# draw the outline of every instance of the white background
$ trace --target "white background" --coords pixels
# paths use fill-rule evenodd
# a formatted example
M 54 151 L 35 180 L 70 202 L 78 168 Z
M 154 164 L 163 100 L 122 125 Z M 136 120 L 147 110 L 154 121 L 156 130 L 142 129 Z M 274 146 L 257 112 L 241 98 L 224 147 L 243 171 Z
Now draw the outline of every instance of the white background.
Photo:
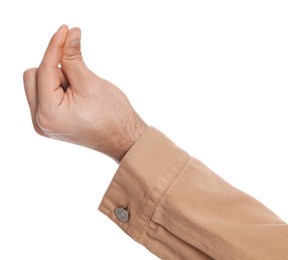
M 86 64 L 98 74 L 114 83 L 127 94 L 135 108 L 148 124 L 154 125 L 192 155 L 198 158 L 233 185 L 257 198 L 280 216 L 283 220 L 288 221 L 287 157 L 288 153 L 288 107 L 287 96 L 288 76 L 288 1 L 155 1 L 91 1 L 86 0 L 52 1 L 11 1 L 0 2 L 1 53 L 0 58 L 0 114 L 1 118 L 0 169 L 0 260 L 37 259 L 114 259 L 157 259 L 143 247 L 137 244 L 96 209 L 117 167 L 113 161 L 96 152 L 77 146 L 43 138 L 34 134 L 22 84 L 22 73 L 27 68 L 37 66 L 52 34 L 64 23 L 82 28 L 83 35 L 82 48 Z

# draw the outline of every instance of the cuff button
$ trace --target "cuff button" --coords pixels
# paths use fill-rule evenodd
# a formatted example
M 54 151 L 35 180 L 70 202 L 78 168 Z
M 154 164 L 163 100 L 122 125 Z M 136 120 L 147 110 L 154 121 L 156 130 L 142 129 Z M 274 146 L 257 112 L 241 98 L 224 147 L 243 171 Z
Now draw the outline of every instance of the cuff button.
M 127 223 L 129 220 L 129 215 L 125 208 L 120 207 L 116 207 L 118 208 L 115 208 L 114 213 L 116 217 L 119 221 L 123 223 Z

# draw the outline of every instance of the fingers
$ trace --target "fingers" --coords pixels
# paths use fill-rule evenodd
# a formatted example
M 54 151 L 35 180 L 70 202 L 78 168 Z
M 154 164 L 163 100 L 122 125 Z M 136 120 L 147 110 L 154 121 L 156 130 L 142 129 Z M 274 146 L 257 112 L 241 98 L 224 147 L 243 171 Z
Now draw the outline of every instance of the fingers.
M 32 121 L 35 131 L 39 134 L 45 136 L 44 132 L 41 130 L 36 121 L 36 116 L 38 103 L 37 98 L 37 86 L 36 82 L 37 74 L 37 68 L 33 68 L 25 71 L 23 77 L 25 91 L 27 99 L 30 109 Z
M 53 68 L 58 67 L 62 54 L 62 49 L 68 32 L 68 28 L 67 25 L 62 25 L 58 30 L 53 36 L 50 41 L 43 58 L 41 65 Z
M 61 27 L 58 30 L 51 39 L 49 44 L 47 48 L 37 74 L 38 99 L 38 103 L 50 104 L 55 102 L 59 102 L 61 97 L 61 92 L 63 96 L 63 90 L 60 86 L 60 78 L 59 73 L 58 66 L 60 62 L 62 54 L 62 50 L 68 31 L 68 27 L 65 25 Z
M 25 71 L 23 75 L 24 88 L 29 106 L 30 109 L 33 126 L 36 132 L 41 135 L 46 136 L 46 135 L 39 126 L 37 122 L 36 117 L 38 106 L 38 101 L 37 80 L 37 74 L 38 68 L 33 68 Z M 59 68 L 60 81 L 61 87 L 65 90 L 69 87 L 69 83 L 66 77 L 61 69 Z

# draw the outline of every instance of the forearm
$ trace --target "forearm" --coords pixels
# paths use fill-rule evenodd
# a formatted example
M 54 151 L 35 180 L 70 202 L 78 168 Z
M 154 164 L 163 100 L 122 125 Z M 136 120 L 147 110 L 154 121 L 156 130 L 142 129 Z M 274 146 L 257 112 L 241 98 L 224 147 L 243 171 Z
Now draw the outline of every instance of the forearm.
M 125 156 L 99 208 L 103 212 L 107 215 L 127 233 L 159 257 L 165 259 L 284 259 L 288 253 L 287 243 L 288 239 L 288 226 L 273 213 L 255 199 L 234 188 L 201 163 L 176 146 L 162 134 L 150 127 Z M 126 224 L 118 220 L 113 210 L 118 207 L 125 207 L 129 216 L 129 220 Z

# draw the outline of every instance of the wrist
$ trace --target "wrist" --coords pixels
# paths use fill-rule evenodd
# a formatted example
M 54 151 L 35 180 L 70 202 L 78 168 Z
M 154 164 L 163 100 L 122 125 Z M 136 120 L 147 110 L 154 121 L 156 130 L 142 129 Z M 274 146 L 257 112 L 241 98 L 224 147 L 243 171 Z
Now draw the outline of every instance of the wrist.
M 136 113 L 134 121 L 124 127 L 119 133 L 120 135 L 111 152 L 112 152 L 110 156 L 111 157 L 118 163 L 120 163 L 123 158 L 127 153 L 130 149 L 137 141 L 142 135 L 148 127 L 148 126 Z

